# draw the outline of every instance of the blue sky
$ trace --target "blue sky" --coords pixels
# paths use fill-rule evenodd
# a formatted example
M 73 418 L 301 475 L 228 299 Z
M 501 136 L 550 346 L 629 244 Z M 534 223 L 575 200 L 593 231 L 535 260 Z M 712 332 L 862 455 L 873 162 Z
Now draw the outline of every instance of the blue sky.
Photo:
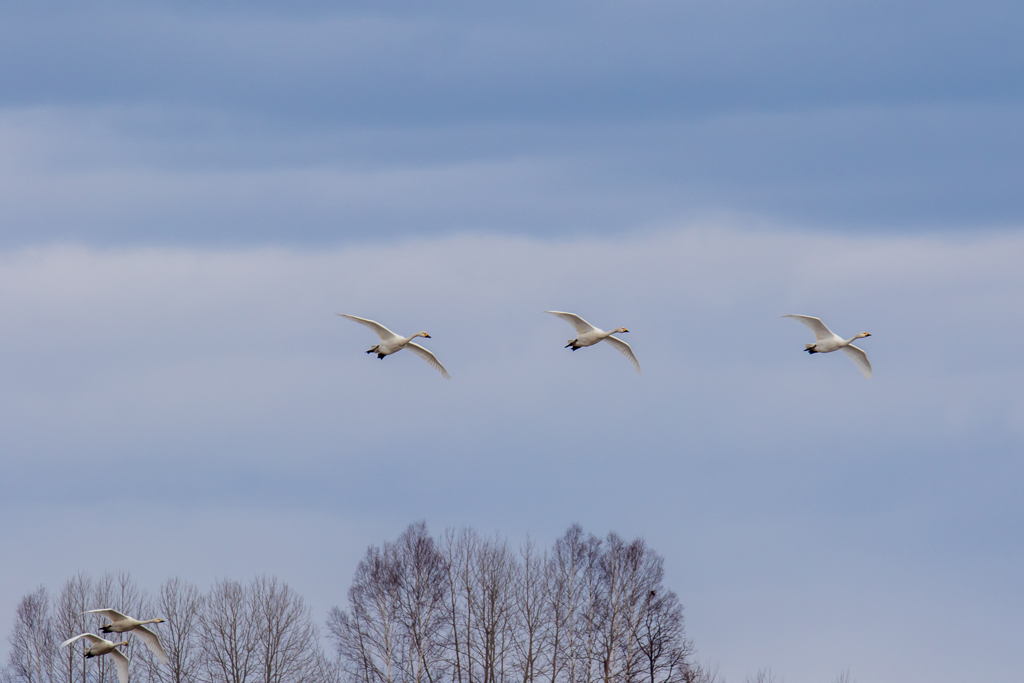
M 699 651 L 734 682 L 768 664 L 792 683 L 829 680 L 844 666 L 860 681 L 1007 679 L 1020 673 L 1013 646 L 1024 636 L 1020 491 L 1024 434 L 1022 163 L 1024 98 L 1019 5 L 930 3 L 593 3 L 397 4 L 186 5 L 0 6 L 0 368 L 0 513 L 0 629 L 6 635 L 16 600 L 42 580 L 53 588 L 76 570 L 127 569 L 151 589 L 173 574 L 199 582 L 276 572 L 324 612 L 343 601 L 352 569 L 366 548 L 425 518 L 433 531 L 464 524 L 548 542 L 577 520 L 591 532 L 643 536 L 662 553 Z M 363 354 L 373 335 L 335 312 L 367 316 L 407 334 L 420 330 L 454 377 L 449 383 L 410 353 L 378 361 Z M 818 314 L 844 337 L 864 330 L 876 377 L 866 382 L 846 357 L 800 354 L 809 332 L 782 313 Z M 574 310 L 602 328 L 624 325 L 645 372 L 639 377 L 612 348 L 562 350 L 571 328 L 541 310 Z

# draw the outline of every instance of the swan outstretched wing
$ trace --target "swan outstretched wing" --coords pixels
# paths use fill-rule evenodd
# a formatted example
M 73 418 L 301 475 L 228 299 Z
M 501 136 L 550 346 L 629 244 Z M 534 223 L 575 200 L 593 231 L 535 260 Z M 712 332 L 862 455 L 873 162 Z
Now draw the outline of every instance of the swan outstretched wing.
M 381 340 L 386 340 L 400 336 L 382 325 L 374 321 L 347 314 L 337 314 L 337 315 L 361 324 L 373 330 L 378 335 Z
M 545 311 L 545 312 L 556 316 L 564 320 L 573 326 L 579 336 L 588 332 L 592 332 L 597 329 L 579 316 L 572 313 L 556 311 Z
M 82 614 L 99 614 L 101 615 L 111 622 L 123 621 L 127 619 L 127 616 L 113 609 L 99 609 L 95 610 L 88 610 Z
M 611 345 L 630 360 L 637 373 L 641 373 L 640 365 L 633 352 L 629 344 L 613 336 L 609 336 L 603 339 Z
M 159 660 L 164 665 L 168 665 L 168 658 L 161 644 L 157 635 L 152 631 L 144 626 L 141 625 L 130 631 L 130 633 L 137 635 L 143 640 L 148 648 Z
M 814 332 L 817 341 L 827 340 L 835 337 L 834 333 L 818 318 L 810 316 L 791 314 L 781 316 L 785 318 L 791 318 L 800 321 Z
M 129 679 L 129 658 L 116 649 L 110 652 L 116 663 L 119 683 L 128 683 Z
M 60 647 L 65 647 L 82 638 L 87 638 L 92 644 L 99 644 L 107 641 L 91 633 L 84 633 L 71 638 L 63 642 Z
M 431 351 L 420 345 L 411 342 L 405 345 L 410 350 L 425 360 L 443 375 L 445 379 L 450 379 L 450 376 L 444 367 L 437 359 Z
M 872 367 L 865 352 L 861 349 L 853 345 L 850 345 L 840 348 L 846 355 L 851 358 L 861 371 L 863 375 L 866 379 L 871 379 L 873 375 Z

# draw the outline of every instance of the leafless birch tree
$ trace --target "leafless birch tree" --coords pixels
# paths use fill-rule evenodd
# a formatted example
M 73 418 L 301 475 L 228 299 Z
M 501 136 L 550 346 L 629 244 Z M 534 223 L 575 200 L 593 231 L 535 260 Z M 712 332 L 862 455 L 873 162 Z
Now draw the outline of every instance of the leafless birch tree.
M 255 631 L 256 625 L 251 607 L 250 592 L 247 587 L 238 582 L 225 579 L 217 582 L 203 601 L 199 622 L 202 633 L 201 642 L 202 661 L 201 678 L 208 683 L 245 683 L 256 679 L 258 667 L 258 645 Z
M 448 622 L 445 618 L 446 598 L 446 573 L 444 560 L 434 541 L 427 532 L 425 523 L 411 525 L 397 541 L 394 554 L 398 562 L 399 573 L 398 596 L 398 615 L 409 651 L 405 659 L 408 667 L 405 678 L 408 683 L 438 683 L 444 674 L 444 647 L 448 641 L 447 626 Z
M 350 676 L 363 683 L 394 683 L 398 680 L 402 647 L 399 641 L 399 612 L 400 568 L 393 547 L 370 547 L 365 557 L 357 566 L 352 585 L 349 590 L 349 610 L 332 609 L 328 621 L 328 631 L 337 644 L 338 651 Z
M 274 577 L 258 577 L 246 584 L 227 579 L 216 582 L 204 596 L 195 586 L 174 578 L 166 582 L 152 599 L 124 572 L 106 573 L 97 581 L 82 572 L 68 580 L 52 600 L 43 586 L 25 596 L 18 607 L 7 666 L 0 670 L 0 683 L 111 683 L 117 678 L 114 666 L 102 657 L 86 661 L 78 648 L 59 649 L 60 642 L 87 631 L 97 631 L 104 621 L 97 615 L 82 615 L 88 609 L 111 608 L 137 617 L 160 616 L 167 621 L 157 629 L 170 663 L 162 666 L 137 637 L 125 633 L 132 655 L 131 673 L 134 683 L 635 683 L 715 683 L 718 671 L 695 665 L 693 643 L 686 637 L 682 609 L 676 594 L 663 585 L 663 560 L 640 539 L 628 542 L 612 532 L 602 540 L 574 525 L 545 552 L 530 538 L 515 551 L 502 536 L 482 537 L 472 529 L 448 530 L 437 543 L 422 522 L 410 525 L 397 540 L 369 548 L 357 567 L 345 609 L 333 608 L 326 625 L 337 657 L 324 655 L 309 606 L 294 590 Z M 770 669 L 757 675 L 770 679 Z
M 155 614 L 166 620 L 161 626 L 159 636 L 169 661 L 165 667 L 146 649 L 139 649 L 139 665 L 144 668 L 146 678 L 155 683 L 190 683 L 198 679 L 200 668 L 200 656 L 198 634 L 202 596 L 195 586 L 178 578 L 171 578 L 163 584 L 153 604 Z
M 8 640 L 11 647 L 6 679 L 12 683 L 51 683 L 58 657 L 53 621 L 51 615 L 49 595 L 44 587 L 40 586 L 37 590 L 25 596 L 18 604 L 14 626 Z
M 87 574 L 80 572 L 65 583 L 57 598 L 54 611 L 54 624 L 57 643 L 61 642 L 86 631 L 86 622 L 83 612 L 89 608 L 89 601 L 93 593 L 93 581 Z M 55 681 L 62 683 L 83 683 L 87 680 L 88 662 L 70 647 L 59 651 L 60 666 L 55 669 Z
M 285 584 L 272 577 L 258 577 L 252 581 L 249 589 L 254 633 L 257 647 L 258 679 L 261 683 L 298 683 L 311 680 L 310 672 L 315 668 L 318 637 L 308 608 L 302 598 Z
M 548 596 L 548 577 L 545 559 L 540 554 L 534 541 L 529 539 L 520 547 L 518 563 L 513 573 L 514 622 L 517 626 L 513 632 L 514 668 L 517 672 L 517 679 L 523 683 L 538 683 L 543 675 L 548 661 L 541 654 L 547 648 L 550 631 L 550 602 Z

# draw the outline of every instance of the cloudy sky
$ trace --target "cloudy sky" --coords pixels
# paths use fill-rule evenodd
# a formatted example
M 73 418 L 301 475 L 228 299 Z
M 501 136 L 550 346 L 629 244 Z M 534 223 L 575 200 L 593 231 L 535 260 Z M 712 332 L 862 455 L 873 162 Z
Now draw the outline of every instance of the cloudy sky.
M 716 662 L 731 683 L 769 665 L 790 683 L 828 681 L 844 666 L 861 682 L 1006 680 L 1019 676 L 1024 607 L 1024 460 L 1024 54 L 1019 45 L 1024 6 L 1008 2 L 528 2 L 224 3 L 94 3 L 87 7 L 0 2 L 0 635 L 7 635 L 18 598 L 42 582 L 54 589 L 77 570 L 126 569 L 151 590 L 175 574 L 200 583 L 272 572 L 300 591 L 321 615 L 343 602 L 353 568 L 368 544 L 392 538 L 414 519 L 550 542 L 575 521 L 591 532 L 643 536 L 662 554 L 702 660 Z M 454 378 L 449 382 L 408 352 L 380 361 L 363 354 L 375 337 L 335 312 L 365 315 L 408 335 L 420 329 Z M 846 357 L 801 354 L 810 333 L 783 313 L 818 315 L 845 337 L 864 330 L 876 378 L 866 382 Z M 571 353 L 561 348 L 573 330 L 541 310 L 574 310 L 602 328 L 627 326 L 643 375 L 606 345 Z

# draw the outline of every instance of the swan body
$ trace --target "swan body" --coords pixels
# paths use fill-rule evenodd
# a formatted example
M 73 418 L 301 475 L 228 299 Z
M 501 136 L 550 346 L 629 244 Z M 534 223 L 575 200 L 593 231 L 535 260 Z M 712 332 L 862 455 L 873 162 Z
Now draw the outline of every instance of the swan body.
M 168 664 L 168 659 L 156 634 L 145 627 L 145 624 L 164 623 L 163 619 L 158 618 L 142 621 L 129 617 L 113 609 L 86 610 L 85 614 L 99 614 L 111 622 L 100 627 L 101 633 L 120 633 L 131 632 L 139 636 L 144 642 L 151 652 L 156 655 L 162 664 Z
M 337 315 L 361 324 L 373 330 L 381 340 L 378 344 L 370 348 L 366 353 L 376 353 L 378 358 L 380 359 L 406 348 L 422 358 L 442 374 L 445 379 L 450 379 L 450 375 L 444 367 L 428 349 L 411 341 L 418 337 L 431 338 L 429 334 L 423 331 L 417 333 L 409 337 L 404 337 L 393 332 L 377 322 L 352 315 L 339 313 Z
M 129 676 L 128 666 L 130 661 L 124 654 L 115 648 L 129 644 L 127 640 L 116 643 L 112 642 L 90 633 L 84 633 L 69 639 L 61 644 L 62 648 L 82 638 L 86 638 L 91 644 L 84 650 L 84 658 L 91 658 L 111 654 L 115 661 L 117 669 L 119 683 L 128 683 Z
M 844 339 L 835 334 L 818 318 L 810 316 L 792 314 L 788 314 L 781 317 L 798 320 L 814 332 L 816 339 L 815 343 L 805 344 L 804 350 L 810 354 L 821 353 L 828 353 L 839 350 L 852 359 L 866 379 L 871 379 L 873 375 L 872 367 L 865 352 L 852 344 L 858 339 L 869 337 L 870 333 L 862 332 L 849 339 Z
M 641 373 L 640 365 L 629 344 L 613 336 L 618 333 L 628 333 L 627 328 L 621 327 L 607 332 L 593 326 L 576 314 L 559 311 L 544 311 L 564 320 L 574 327 L 577 333 L 576 338 L 569 340 L 565 348 L 570 348 L 574 351 L 580 348 L 594 345 L 602 341 L 608 343 L 629 359 L 637 373 Z

